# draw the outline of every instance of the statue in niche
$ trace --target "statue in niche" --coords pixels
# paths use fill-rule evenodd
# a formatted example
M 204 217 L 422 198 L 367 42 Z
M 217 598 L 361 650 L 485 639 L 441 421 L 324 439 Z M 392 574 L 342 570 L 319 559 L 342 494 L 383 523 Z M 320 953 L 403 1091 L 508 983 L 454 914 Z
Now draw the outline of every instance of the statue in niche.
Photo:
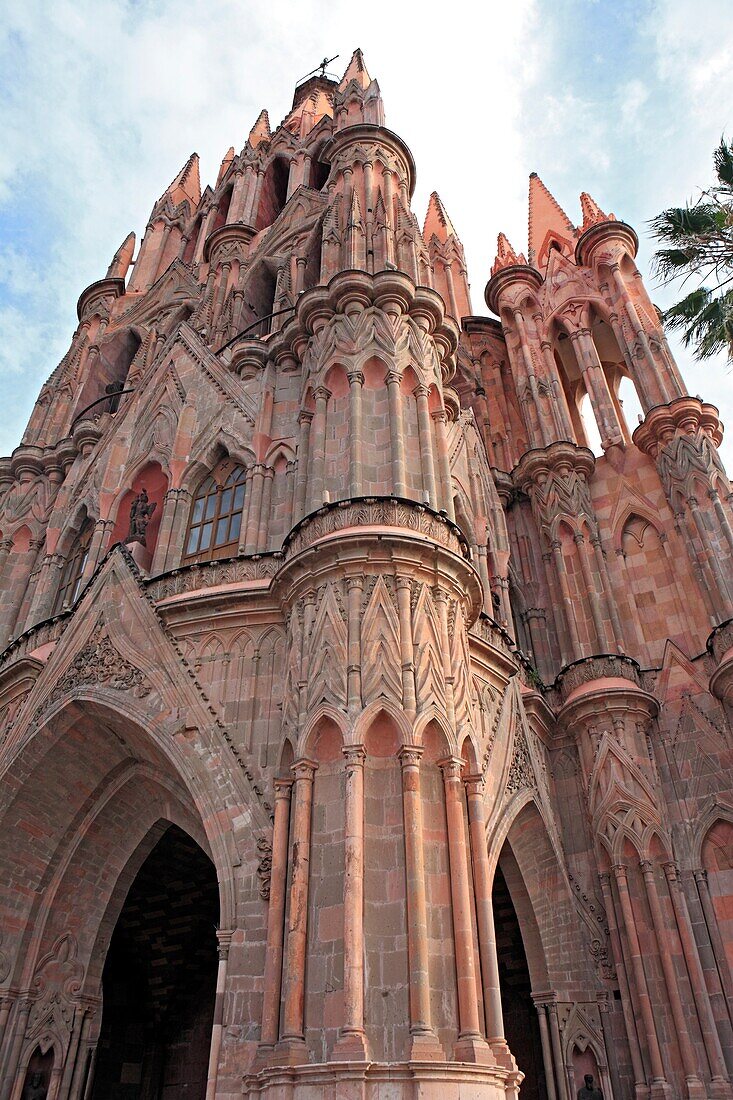
M 130 510 L 130 520 L 128 536 L 124 540 L 126 544 L 137 542 L 146 547 L 146 531 L 151 518 L 157 506 L 156 502 L 150 503 L 146 490 L 144 486 L 132 502 Z
M 37 1070 L 31 1073 L 26 1082 L 22 1094 L 22 1100 L 46 1100 L 47 1094 L 47 1090 L 42 1073 Z
M 594 1078 L 592 1074 L 584 1074 L 584 1085 L 578 1091 L 577 1096 L 577 1100 L 604 1100 L 602 1090 L 594 1085 Z

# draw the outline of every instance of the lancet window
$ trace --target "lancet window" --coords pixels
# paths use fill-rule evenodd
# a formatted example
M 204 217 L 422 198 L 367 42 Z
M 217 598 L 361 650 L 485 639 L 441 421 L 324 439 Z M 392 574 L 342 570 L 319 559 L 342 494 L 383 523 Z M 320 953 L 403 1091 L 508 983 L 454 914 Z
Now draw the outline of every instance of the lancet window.
M 82 578 L 88 560 L 90 547 L 94 526 L 92 520 L 87 520 L 81 529 L 77 538 L 71 550 L 63 571 L 60 585 L 58 590 L 53 613 L 57 614 L 74 604 L 80 594 Z
M 245 492 L 245 468 L 226 459 L 201 484 L 194 498 L 186 536 L 184 556 L 188 558 L 205 558 L 226 557 L 236 552 L 240 539 Z

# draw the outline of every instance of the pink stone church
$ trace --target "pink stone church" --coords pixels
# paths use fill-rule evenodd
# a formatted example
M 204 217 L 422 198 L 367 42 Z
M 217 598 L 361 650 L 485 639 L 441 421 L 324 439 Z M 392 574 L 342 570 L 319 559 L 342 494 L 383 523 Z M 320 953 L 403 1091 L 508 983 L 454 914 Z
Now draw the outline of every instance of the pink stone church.
M 202 193 L 194 154 L 154 205 L 139 247 L 130 233 L 103 277 L 81 292 L 72 346 L 43 387 L 22 440 L 0 470 L 0 1100 L 576 1100 L 720 1100 L 733 1097 L 733 519 L 716 406 L 688 394 L 636 265 L 636 231 L 585 194 L 572 221 L 535 174 L 529 181 L 529 248 L 521 254 L 501 235 L 481 315 L 473 312 L 461 240 L 435 192 L 422 229 L 410 206 L 416 171 L 408 145 L 386 126 L 380 90 L 357 49 L 341 80 L 321 70 L 296 87 L 291 111 L 274 131 L 265 112 Z

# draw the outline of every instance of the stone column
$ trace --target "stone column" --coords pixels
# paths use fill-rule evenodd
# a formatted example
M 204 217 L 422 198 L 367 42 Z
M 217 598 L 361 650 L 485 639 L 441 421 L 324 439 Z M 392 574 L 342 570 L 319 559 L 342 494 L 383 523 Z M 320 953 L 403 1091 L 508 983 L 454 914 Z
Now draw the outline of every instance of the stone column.
M 250 506 L 247 514 L 246 531 L 244 536 L 245 548 L 245 553 L 249 555 L 257 552 L 265 472 L 264 464 L 256 463 L 252 468 Z
M 305 513 L 307 495 L 309 460 L 309 448 L 311 424 L 314 415 L 309 410 L 301 410 L 298 420 L 300 430 L 297 454 L 297 468 L 292 523 L 294 524 L 302 518 Z
M 455 523 L 455 513 L 452 490 L 452 484 L 447 434 L 447 414 L 443 408 L 431 414 L 436 427 L 439 477 L 440 481 L 440 489 L 437 495 L 442 507 L 450 519 Z
M 586 590 L 591 612 L 599 652 L 608 652 L 609 646 L 599 601 L 593 577 L 591 565 L 586 552 L 586 541 L 583 534 L 577 531 L 573 537 L 577 548 L 577 555 L 580 563 L 583 580 Z
M 80 1100 L 85 1083 L 90 1054 L 89 1034 L 95 1013 L 94 1009 L 88 1007 L 84 1013 L 79 1044 L 73 1074 L 68 1093 L 68 1100 Z
M 8 1100 L 11 1095 L 18 1070 L 18 1064 L 25 1035 L 32 1003 L 29 999 L 19 1002 L 12 1028 L 12 1041 L 9 1045 L 9 1049 L 5 1066 L 5 1071 L 0 1092 L 0 1100 Z M 22 1087 L 22 1077 L 20 1083 Z
M 492 1063 L 494 1059 L 486 1040 L 482 1037 L 479 1024 L 477 978 L 475 967 L 468 861 L 468 847 L 465 832 L 461 774 L 463 762 L 460 758 L 450 757 L 439 762 L 443 774 L 448 841 L 459 1020 L 459 1036 L 454 1051 L 454 1060 L 477 1063 Z
M 402 377 L 401 373 L 391 370 L 387 374 L 385 379 L 388 391 L 392 484 L 392 491 L 396 496 L 403 497 L 407 495 L 405 472 L 404 432 L 402 410 L 402 398 L 400 386 Z
M 568 1095 L 568 1091 L 561 1045 L 556 999 L 555 994 L 547 1004 L 547 1010 L 549 1022 L 550 1036 L 557 1086 L 558 1100 L 572 1100 Z
M 492 902 L 492 887 L 486 840 L 484 805 L 484 776 L 471 774 L 466 780 L 469 831 L 470 837 L 477 924 L 486 1025 L 487 1040 L 498 1063 L 508 1069 L 516 1069 L 516 1064 L 509 1049 L 504 1032 L 494 920 Z
M 410 1039 L 410 1058 L 414 1060 L 444 1060 L 445 1056 L 432 1026 L 431 1019 L 427 911 L 423 838 L 422 805 L 420 785 L 420 765 L 423 749 L 416 746 L 403 746 L 399 752 L 402 774 L 403 818 L 405 845 L 405 864 L 409 983 Z
M 419 441 L 423 490 L 427 499 L 424 502 L 429 504 L 433 509 L 437 510 L 439 506 L 436 486 L 435 467 L 433 448 L 433 433 L 429 411 L 428 398 L 429 391 L 425 385 L 419 384 L 413 391 L 416 400 Z
M 408 716 L 414 717 L 416 713 L 416 694 L 414 668 L 414 656 L 411 608 L 411 578 L 399 575 L 396 579 L 397 598 L 399 615 L 400 639 L 400 650 L 402 681 L 403 708 Z
M 544 1001 L 534 1001 L 538 1017 L 543 1063 L 548 1100 L 557 1100 L 557 1096 L 550 1040 L 547 1020 L 546 1005 Z
M 364 941 L 363 918 L 364 890 L 364 762 L 366 755 L 363 745 L 351 745 L 342 749 L 346 760 L 346 777 L 344 845 L 344 1021 L 333 1054 L 334 1060 L 368 1060 L 368 1052 L 364 1023 Z
M 671 861 L 663 865 L 681 943 L 712 1079 L 711 1090 L 716 1098 L 733 1096 L 724 1057 L 697 947 L 695 943 L 684 894 L 681 886 L 678 866 Z
M 325 489 L 325 461 L 327 410 L 327 404 L 331 394 L 327 387 L 319 386 L 315 392 L 315 412 L 311 429 L 310 448 L 311 455 L 309 485 L 309 504 L 308 511 L 315 511 L 323 505 Z
M 717 919 L 709 887 L 706 869 L 697 869 L 693 871 L 705 923 L 710 940 L 712 951 L 731 1020 L 733 1023 L 733 1014 L 731 1008 L 733 1004 L 733 981 Z
M 346 582 L 348 597 L 347 658 L 347 704 L 350 712 L 355 713 L 361 708 L 361 598 L 363 590 L 364 578 L 360 576 L 348 576 Z
M 364 374 L 360 371 L 352 371 L 348 373 L 350 401 L 350 414 L 349 437 L 350 442 L 349 481 L 349 493 L 352 498 L 362 496 L 362 392 L 364 381 Z
M 261 553 L 266 552 L 267 547 L 270 517 L 273 482 L 275 470 L 270 466 L 262 466 L 264 480 L 257 537 L 256 552 Z
M 641 860 L 640 865 L 645 885 L 647 899 L 652 920 L 652 927 L 666 987 L 687 1085 L 687 1094 L 690 1100 L 706 1100 L 706 1093 L 701 1079 L 693 1048 L 688 1031 L 674 964 L 667 942 L 667 933 L 656 884 L 653 863 L 649 860 Z
M 565 562 L 560 541 L 556 539 L 552 541 L 553 558 L 562 596 L 565 613 L 565 618 L 571 649 L 571 660 L 575 660 L 583 655 L 574 614 L 574 602 L 571 596 L 568 584 Z
M 609 935 L 618 981 L 626 1033 L 629 1044 L 634 1080 L 635 1097 L 639 1100 L 645 1100 L 648 1096 L 648 1091 L 632 1002 L 624 957 L 621 945 L 616 916 L 616 909 L 611 888 L 611 875 L 607 872 L 603 872 L 599 875 L 609 929 Z
M 212 1028 L 205 1100 L 214 1100 L 216 1092 L 220 1054 L 224 1025 L 224 1006 L 227 970 L 229 951 L 233 934 L 232 930 L 219 930 L 217 931 L 218 949 L 218 963 L 214 1013 Z
M 278 1038 L 283 955 L 285 903 L 286 899 L 288 842 L 292 780 L 276 779 L 274 785 L 275 807 L 274 816 L 270 886 L 267 926 L 267 942 L 265 958 L 264 987 L 260 1045 L 260 1051 L 274 1048 Z
M 292 829 L 290 902 L 284 977 L 285 994 L 284 999 L 283 1034 L 279 1047 L 287 1060 L 296 1063 L 307 1061 L 304 1032 L 305 975 L 307 940 L 311 820 L 314 775 L 318 765 L 313 760 L 301 759 L 293 765 L 295 800 Z
M 627 867 L 616 864 L 613 869 L 616 881 L 634 980 L 636 999 L 648 1045 L 653 1079 L 651 1089 L 652 1097 L 671 1097 L 671 1090 L 666 1078 L 643 965 L 642 956 L 631 900 L 628 889 Z

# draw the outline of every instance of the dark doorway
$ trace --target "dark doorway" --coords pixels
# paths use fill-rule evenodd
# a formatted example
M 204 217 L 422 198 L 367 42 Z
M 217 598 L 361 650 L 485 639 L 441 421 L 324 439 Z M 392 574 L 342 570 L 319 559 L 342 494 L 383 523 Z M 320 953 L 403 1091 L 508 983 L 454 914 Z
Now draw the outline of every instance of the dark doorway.
M 142 865 L 129 892 L 113 934 L 103 974 L 103 1014 L 92 1100 L 204 1100 L 217 971 L 217 944 L 215 932 L 219 916 L 218 887 L 213 862 L 189 836 L 174 825 L 169 827 Z
M 547 1096 L 537 1012 L 531 998 L 531 982 L 518 919 L 502 870 L 498 866 L 495 873 L 492 897 L 495 925 L 501 996 L 504 1021 L 505 1036 L 519 1068 L 526 1074 L 521 1087 L 521 1100 L 546 1100 Z

